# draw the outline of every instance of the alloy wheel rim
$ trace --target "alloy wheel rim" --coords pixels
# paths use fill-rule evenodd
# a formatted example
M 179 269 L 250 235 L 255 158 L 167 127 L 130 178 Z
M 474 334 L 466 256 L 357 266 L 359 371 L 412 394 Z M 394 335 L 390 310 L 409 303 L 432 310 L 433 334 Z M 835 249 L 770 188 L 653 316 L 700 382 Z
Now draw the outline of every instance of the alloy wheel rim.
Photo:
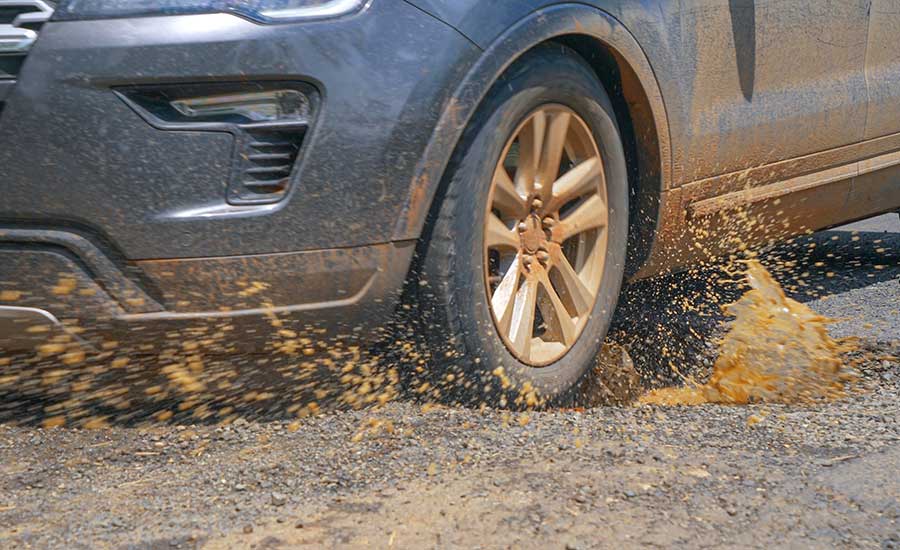
M 550 365 L 566 355 L 576 343 L 588 321 L 601 285 L 608 240 L 608 221 L 607 192 L 602 160 L 594 137 L 586 123 L 569 107 L 553 104 L 541 106 L 525 118 L 508 141 L 493 174 L 485 219 L 484 242 L 485 285 L 495 328 L 508 349 L 520 362 L 537 367 Z

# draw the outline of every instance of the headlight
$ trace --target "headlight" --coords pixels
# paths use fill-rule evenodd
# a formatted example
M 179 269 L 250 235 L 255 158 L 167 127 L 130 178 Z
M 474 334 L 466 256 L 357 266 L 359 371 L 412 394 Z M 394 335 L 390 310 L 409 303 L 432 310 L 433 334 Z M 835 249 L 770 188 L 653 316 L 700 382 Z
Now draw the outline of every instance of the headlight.
M 353 13 L 363 8 L 369 0 L 62 0 L 55 13 L 54 20 L 73 20 L 152 15 L 168 15 L 224 12 L 237 14 L 259 22 L 270 23 L 299 20 L 329 18 Z

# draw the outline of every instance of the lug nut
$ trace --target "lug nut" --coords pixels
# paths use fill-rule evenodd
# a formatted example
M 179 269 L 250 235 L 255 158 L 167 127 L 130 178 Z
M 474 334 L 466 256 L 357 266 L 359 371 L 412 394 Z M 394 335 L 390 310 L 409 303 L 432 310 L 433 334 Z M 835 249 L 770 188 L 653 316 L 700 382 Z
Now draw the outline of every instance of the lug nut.
M 539 251 L 536 255 L 537 259 L 543 264 L 545 264 L 549 262 L 550 258 L 550 256 L 548 252 L 544 251 Z
M 539 209 L 543 206 L 543 202 L 539 199 L 534 199 L 532 203 L 533 210 L 534 209 Z
M 521 222 L 517 224 L 517 229 L 519 233 L 523 233 L 527 231 L 527 225 L 525 222 Z
M 543 219 L 543 224 L 544 226 L 549 228 L 555 226 L 556 222 L 555 218 L 551 217 L 547 217 Z
M 530 266 L 533 262 L 533 257 L 529 255 L 523 255 L 522 260 L 523 265 L 527 266 L 526 267 Z

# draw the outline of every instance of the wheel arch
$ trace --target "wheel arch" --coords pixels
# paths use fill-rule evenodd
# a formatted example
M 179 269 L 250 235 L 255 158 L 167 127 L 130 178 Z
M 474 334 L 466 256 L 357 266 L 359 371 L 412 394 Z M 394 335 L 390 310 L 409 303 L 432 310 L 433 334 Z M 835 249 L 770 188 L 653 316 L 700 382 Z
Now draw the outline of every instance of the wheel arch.
M 672 182 L 670 135 L 662 95 L 648 59 L 631 33 L 617 20 L 603 11 L 581 4 L 561 4 L 536 11 L 517 22 L 490 44 L 443 107 L 441 117 L 417 166 L 404 208 L 394 229 L 395 240 L 418 240 L 425 230 L 429 213 L 440 201 L 443 176 L 469 121 L 492 86 L 519 57 L 534 48 L 547 43 L 562 44 L 575 51 L 591 66 L 611 97 L 625 145 L 632 199 L 631 203 L 628 276 L 637 271 L 650 254 L 662 211 L 661 199 Z

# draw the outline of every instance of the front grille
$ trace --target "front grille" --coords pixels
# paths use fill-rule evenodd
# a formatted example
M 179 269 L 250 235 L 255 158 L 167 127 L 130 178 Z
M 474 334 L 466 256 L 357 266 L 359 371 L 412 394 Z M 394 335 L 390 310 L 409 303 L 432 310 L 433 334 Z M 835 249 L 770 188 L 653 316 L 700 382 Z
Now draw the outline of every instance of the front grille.
M 0 79 L 15 79 L 19 73 L 27 55 L 36 40 L 41 27 L 51 18 L 56 3 L 43 0 L 0 0 Z
M 231 186 L 229 200 L 237 203 L 269 202 L 276 200 L 288 190 L 293 169 L 303 141 L 305 127 L 286 131 L 247 131 L 247 142 L 240 155 L 238 171 L 240 175 L 236 185 Z

